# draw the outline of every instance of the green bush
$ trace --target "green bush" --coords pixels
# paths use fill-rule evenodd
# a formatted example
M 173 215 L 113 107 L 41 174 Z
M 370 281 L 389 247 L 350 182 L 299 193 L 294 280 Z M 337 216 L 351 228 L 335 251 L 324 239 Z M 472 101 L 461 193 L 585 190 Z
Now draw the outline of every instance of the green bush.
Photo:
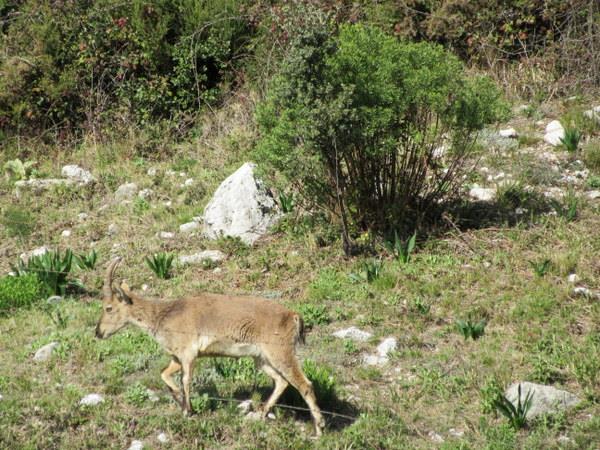
M 283 174 L 286 186 L 291 184 L 309 200 L 327 208 L 339 215 L 345 228 L 345 246 L 351 230 L 378 229 L 382 231 L 397 229 L 405 233 L 412 232 L 431 208 L 452 195 L 458 186 L 471 150 L 474 132 L 500 117 L 504 109 L 499 92 L 488 79 L 467 77 L 459 60 L 438 46 L 425 43 L 402 43 L 374 28 L 357 25 L 342 26 L 337 37 L 324 19 L 321 24 L 297 33 L 279 75 L 272 82 L 266 99 L 257 108 L 257 117 L 261 138 L 256 149 L 257 159 Z M 443 144 L 449 147 L 447 161 L 439 161 L 434 150 Z
M 54 251 L 49 251 L 39 256 L 31 256 L 25 264 L 20 258 L 16 266 L 12 267 L 13 271 L 19 276 L 35 274 L 39 280 L 44 286 L 47 295 L 64 295 L 69 286 L 80 286 L 80 282 L 69 278 L 73 262 L 73 252 L 68 248 L 62 256 L 60 250 Z
M 17 308 L 26 307 L 43 298 L 45 290 L 43 285 L 35 274 L 29 274 L 22 276 L 7 276 L 0 278 L 0 315 Z

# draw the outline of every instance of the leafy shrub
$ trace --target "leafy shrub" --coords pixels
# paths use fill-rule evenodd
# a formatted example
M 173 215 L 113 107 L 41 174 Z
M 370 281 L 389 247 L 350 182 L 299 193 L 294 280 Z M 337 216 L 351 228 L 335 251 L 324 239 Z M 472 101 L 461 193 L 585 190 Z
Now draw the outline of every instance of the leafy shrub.
M 70 279 L 69 277 L 73 261 L 73 252 L 68 248 L 62 256 L 60 250 L 54 251 L 48 251 L 42 255 L 30 257 L 25 264 L 20 258 L 17 265 L 12 267 L 12 270 L 19 276 L 30 274 L 36 274 L 41 283 L 45 286 L 47 295 L 64 295 L 68 287 L 80 287 L 80 283 L 76 280 Z
M 16 180 L 20 180 L 28 178 L 31 173 L 32 173 L 33 167 L 36 163 L 36 161 L 27 161 L 23 162 L 19 159 L 15 159 L 5 163 L 4 168 L 6 174 L 8 178 Z
M 477 322 L 475 322 L 470 319 L 464 320 L 460 319 L 456 321 L 456 327 L 458 331 L 462 334 L 465 340 L 469 338 L 475 340 L 479 339 L 483 335 L 485 331 L 486 321 L 482 320 Z
M 128 388 L 125 394 L 125 398 L 127 402 L 137 407 L 141 407 L 145 402 L 149 400 L 150 396 L 147 388 L 143 384 L 139 383 L 135 383 Z
M 287 214 L 293 212 L 295 205 L 294 197 L 293 194 L 287 195 L 283 192 L 282 191 L 279 195 L 279 204 L 283 213 Z
M 522 402 L 521 390 L 521 386 L 519 383 L 518 390 L 518 397 L 516 406 L 503 395 L 498 396 L 494 402 L 496 409 L 502 413 L 509 421 L 512 427 L 517 430 L 523 428 L 527 425 L 527 414 L 531 406 L 533 395 L 533 391 L 528 392 L 524 400 Z
M 21 276 L 7 276 L 0 278 L 0 315 L 17 308 L 26 307 L 43 298 L 45 293 L 44 285 L 41 283 L 36 274 L 29 274 Z
M 415 247 L 416 243 L 416 232 L 412 234 L 412 235 L 408 240 L 404 241 L 399 237 L 397 232 L 395 230 L 393 240 L 387 240 L 385 243 L 386 249 L 396 257 L 400 261 L 405 264 L 406 264 L 410 261 L 410 257 Z
M 151 258 L 146 256 L 145 260 L 147 264 L 150 268 L 156 275 L 158 277 L 162 279 L 167 279 L 171 277 L 171 269 L 174 257 L 172 253 L 158 252 L 160 253 L 153 254 Z
M 93 250 L 87 254 L 74 255 L 74 259 L 76 264 L 79 269 L 84 270 L 94 270 L 97 260 L 97 251 Z
M 565 134 L 564 138 L 560 138 L 560 141 L 567 151 L 571 152 L 575 152 L 579 146 L 579 142 L 582 136 L 580 131 L 576 129 L 572 128 L 568 128 L 565 130 Z
M 280 73 L 271 84 L 266 99 L 257 109 L 257 120 L 261 135 L 256 151 L 258 159 L 275 169 L 307 199 L 329 209 L 342 219 L 345 251 L 350 251 L 350 231 L 366 229 L 412 231 L 433 207 L 456 192 L 470 152 L 473 132 L 499 117 L 503 111 L 498 91 L 487 78 L 468 78 L 458 60 L 440 47 L 425 43 L 402 43 L 374 28 L 357 25 L 343 26 L 337 38 L 325 23 L 297 34 Z M 434 156 L 434 150 L 445 142 L 450 148 L 446 164 Z
M 311 303 L 305 303 L 298 306 L 297 310 L 302 317 L 305 325 L 310 328 L 316 325 L 324 325 L 329 323 L 331 319 L 327 311 L 327 307 L 324 305 L 318 305 Z
M 541 277 L 545 276 L 546 274 L 549 270 L 551 266 L 551 260 L 547 258 L 539 261 L 529 261 L 530 264 L 533 269 L 536 276 Z

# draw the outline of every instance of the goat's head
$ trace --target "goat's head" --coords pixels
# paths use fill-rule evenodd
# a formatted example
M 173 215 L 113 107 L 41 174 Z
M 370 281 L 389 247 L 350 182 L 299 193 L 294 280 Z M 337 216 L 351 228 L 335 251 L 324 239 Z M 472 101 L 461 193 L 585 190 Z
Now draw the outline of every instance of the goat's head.
M 96 328 L 96 337 L 101 338 L 106 338 L 114 334 L 126 325 L 129 320 L 132 301 L 122 288 L 113 288 L 113 278 L 117 267 L 121 260 L 119 256 L 113 260 L 109 265 L 106 273 L 103 288 L 103 298 L 102 302 L 103 312 Z

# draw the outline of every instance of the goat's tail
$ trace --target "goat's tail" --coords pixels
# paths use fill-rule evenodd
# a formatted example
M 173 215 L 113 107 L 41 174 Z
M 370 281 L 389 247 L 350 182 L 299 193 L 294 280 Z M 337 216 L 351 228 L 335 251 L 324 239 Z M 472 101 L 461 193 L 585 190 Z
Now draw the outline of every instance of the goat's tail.
M 301 316 L 295 313 L 294 317 L 294 321 L 296 328 L 295 338 L 296 344 L 305 344 L 305 336 L 306 332 L 304 324 L 304 322 Z

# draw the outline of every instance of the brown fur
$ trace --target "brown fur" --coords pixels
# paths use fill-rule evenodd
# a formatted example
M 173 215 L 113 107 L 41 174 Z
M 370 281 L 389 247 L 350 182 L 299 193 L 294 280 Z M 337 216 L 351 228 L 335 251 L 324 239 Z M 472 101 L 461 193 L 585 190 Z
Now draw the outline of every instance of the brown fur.
M 128 324 L 137 325 L 153 336 L 172 357 L 172 361 L 160 375 L 186 414 L 191 414 L 190 385 L 195 358 L 202 356 L 253 357 L 256 365 L 275 381 L 275 389 L 262 410 L 264 418 L 289 384 L 295 387 L 306 401 L 313 417 L 317 435 L 321 435 L 324 422 L 311 384 L 302 371 L 295 352 L 296 344 L 304 342 L 304 326 L 301 316 L 270 300 L 254 297 L 242 297 L 204 293 L 200 295 L 171 301 L 161 301 L 146 299 L 130 291 L 124 282 L 117 290 L 112 287 L 112 280 L 119 258 L 109 264 L 105 280 L 102 316 L 96 328 L 96 337 L 107 338 Z M 180 370 L 182 374 L 183 393 L 171 377 Z

